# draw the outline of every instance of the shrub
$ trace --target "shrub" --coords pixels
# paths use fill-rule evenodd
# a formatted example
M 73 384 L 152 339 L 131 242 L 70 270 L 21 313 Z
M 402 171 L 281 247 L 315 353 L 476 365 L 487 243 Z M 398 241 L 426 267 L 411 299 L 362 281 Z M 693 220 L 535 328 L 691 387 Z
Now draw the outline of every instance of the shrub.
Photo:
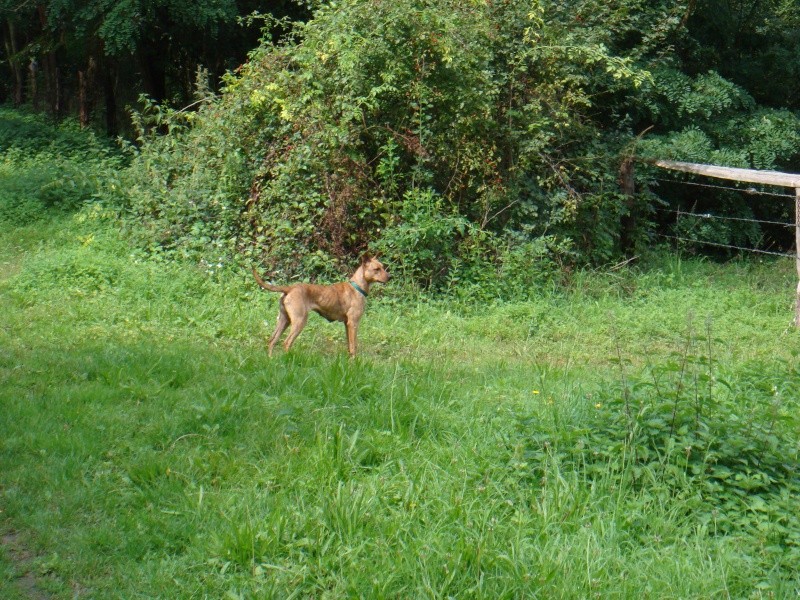
M 417 285 L 443 289 L 450 275 L 469 263 L 496 264 L 508 254 L 497 249 L 525 245 L 546 234 L 558 242 L 541 245 L 551 251 L 563 247 L 600 176 L 569 159 L 593 147 L 599 132 L 589 113 L 596 88 L 620 90 L 640 83 L 645 76 L 627 58 L 616 56 L 559 12 L 548 22 L 543 6 L 516 7 L 424 0 L 407 3 L 350 0 L 318 9 L 313 20 L 297 27 L 293 41 L 280 45 L 262 44 L 235 76 L 229 76 L 224 92 L 192 114 L 149 105 L 145 111 L 158 121 L 153 131 L 169 131 L 168 140 L 146 135 L 131 172 L 129 211 L 133 220 L 145 222 L 150 246 L 203 258 L 214 247 L 237 252 L 243 261 L 264 263 L 275 277 L 289 278 L 299 274 L 325 277 L 371 246 L 392 252 Z M 604 194 L 600 209 L 616 218 L 618 197 Z
M 80 131 L 70 121 L 59 125 L 47 122 L 44 118 L 6 109 L 0 109 L 0 220 L 20 225 L 33 222 L 55 213 L 76 210 L 84 204 L 119 192 L 112 189 L 117 174 L 123 163 L 121 154 L 106 142 L 88 131 Z
M 796 155 L 796 116 L 786 111 L 760 110 L 746 91 L 715 72 L 687 75 L 662 50 L 677 39 L 684 14 L 680 6 L 609 5 L 605 3 L 466 3 L 453 0 L 346 0 L 318 6 L 312 21 L 296 25 L 288 40 L 277 45 L 265 40 L 238 72 L 227 77 L 220 97 L 202 96 L 191 112 L 147 103 L 138 121 L 142 132 L 128 182 L 130 222 L 144 225 L 142 243 L 153 251 L 176 252 L 202 262 L 218 262 L 221 255 L 259 264 L 275 278 L 330 278 L 367 248 L 384 248 L 418 288 L 447 289 L 450 282 L 489 273 L 511 255 L 502 248 L 520 248 L 546 237 L 547 264 L 576 261 L 600 264 L 617 260 L 622 249 L 622 223 L 635 211 L 640 231 L 625 230 L 625 242 L 646 241 L 653 195 L 645 191 L 632 202 L 619 193 L 620 154 L 629 153 L 633 128 L 655 123 L 658 133 L 644 139 L 636 152 L 661 158 L 712 158 L 724 164 L 767 164 L 790 160 Z M 714 239 L 752 239 L 750 232 L 708 231 Z M 528 278 L 517 262 L 514 271 Z

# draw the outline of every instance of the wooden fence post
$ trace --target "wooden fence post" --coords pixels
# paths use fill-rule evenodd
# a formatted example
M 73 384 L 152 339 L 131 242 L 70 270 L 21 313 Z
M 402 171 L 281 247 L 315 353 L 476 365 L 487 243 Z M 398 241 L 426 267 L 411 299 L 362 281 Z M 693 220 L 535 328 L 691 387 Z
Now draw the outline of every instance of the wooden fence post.
M 796 262 L 798 278 L 798 282 L 796 298 L 796 307 L 795 326 L 800 329 L 800 186 L 795 189 L 796 194 L 795 217 L 795 240 Z
M 626 254 L 634 250 L 634 240 L 636 225 L 636 219 L 635 210 L 636 208 L 635 191 L 634 161 L 633 157 L 626 157 L 621 164 L 619 172 L 619 183 L 623 194 L 626 198 L 625 203 L 625 214 L 621 217 L 620 224 L 620 246 L 622 251 Z

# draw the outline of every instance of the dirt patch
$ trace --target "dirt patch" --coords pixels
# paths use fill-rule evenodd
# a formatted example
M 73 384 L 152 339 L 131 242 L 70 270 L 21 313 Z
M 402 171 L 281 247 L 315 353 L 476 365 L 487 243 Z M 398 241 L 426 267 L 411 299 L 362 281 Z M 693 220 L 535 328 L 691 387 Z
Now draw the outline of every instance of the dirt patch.
M 28 600 L 50 600 L 50 595 L 43 591 L 40 587 L 36 576 L 32 570 L 33 555 L 22 544 L 19 535 L 13 532 L 4 532 L 0 538 L 0 543 L 5 551 L 12 565 L 17 572 L 22 574 L 13 581 L 20 592 L 23 599 Z
M 17 262 L 10 260 L 5 260 L 0 254 L 0 282 L 9 279 L 18 273 L 21 269 L 21 265 Z

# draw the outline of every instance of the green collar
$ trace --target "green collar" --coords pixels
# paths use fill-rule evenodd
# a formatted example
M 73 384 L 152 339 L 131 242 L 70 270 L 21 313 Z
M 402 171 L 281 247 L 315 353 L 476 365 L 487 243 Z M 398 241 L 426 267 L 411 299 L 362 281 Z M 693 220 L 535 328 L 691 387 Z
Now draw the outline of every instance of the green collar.
M 353 281 L 351 279 L 349 282 L 352 286 L 355 289 L 365 297 L 369 296 L 368 295 L 367 292 L 363 289 L 357 284 Z

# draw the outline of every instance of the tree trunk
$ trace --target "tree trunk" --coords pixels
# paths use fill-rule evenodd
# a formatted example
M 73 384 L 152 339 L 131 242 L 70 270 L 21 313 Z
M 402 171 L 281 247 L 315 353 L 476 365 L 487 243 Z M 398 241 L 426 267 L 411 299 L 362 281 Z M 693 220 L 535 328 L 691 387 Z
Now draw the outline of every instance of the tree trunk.
M 105 110 L 106 131 L 110 136 L 114 136 L 118 133 L 117 116 L 117 106 L 115 89 L 116 87 L 116 74 L 114 65 L 106 58 L 103 70 L 103 87 Z
M 93 92 L 96 67 L 96 62 L 94 58 L 90 56 L 86 70 L 78 72 L 79 120 L 81 127 L 87 127 L 90 123 L 94 102 Z
M 153 43 L 152 45 L 143 47 L 139 52 L 139 62 L 143 85 L 146 94 L 158 103 L 162 102 L 167 98 L 166 81 L 166 71 L 164 67 L 164 61 L 166 60 L 167 50 L 166 44 L 160 43 Z
M 45 5 L 39 4 L 37 8 L 43 39 L 49 40 L 51 46 L 43 57 L 43 68 L 44 76 L 46 108 L 54 115 L 59 115 L 62 110 L 62 106 L 60 72 L 55 47 L 55 39 L 50 34 L 47 19 L 47 11 Z
M 24 97 L 24 81 L 23 68 L 17 55 L 18 51 L 16 37 L 16 30 L 13 22 L 10 19 L 6 21 L 8 27 L 3 31 L 4 43 L 9 63 L 13 73 L 14 79 L 14 83 L 12 95 L 12 100 L 15 106 L 19 106 L 23 103 Z
M 34 109 L 38 111 L 39 107 L 38 82 L 38 63 L 35 58 L 31 58 L 28 68 L 29 72 L 29 96 Z
M 61 77 L 61 71 L 58 65 L 55 53 L 54 51 L 48 56 L 49 68 L 49 76 L 51 79 L 51 110 L 53 115 L 60 116 L 62 112 L 62 100 Z

